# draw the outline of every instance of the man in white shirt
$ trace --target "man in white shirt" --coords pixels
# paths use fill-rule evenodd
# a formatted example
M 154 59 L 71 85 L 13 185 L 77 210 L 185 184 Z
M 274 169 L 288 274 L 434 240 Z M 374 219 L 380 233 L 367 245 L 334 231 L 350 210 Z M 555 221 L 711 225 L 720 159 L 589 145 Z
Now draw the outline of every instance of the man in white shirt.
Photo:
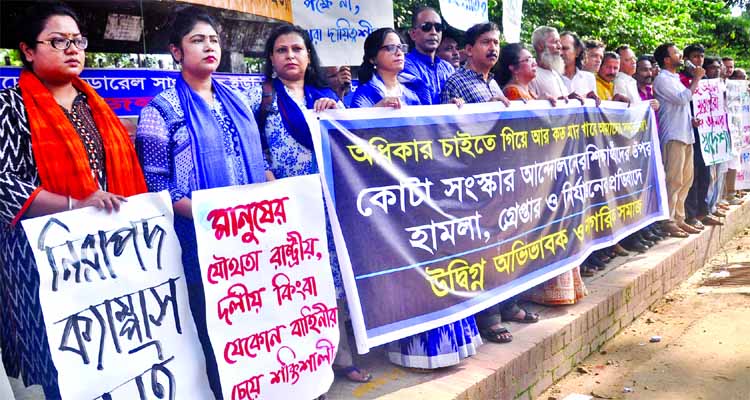
M 595 77 L 592 73 L 582 70 L 582 66 L 584 55 L 583 43 L 574 32 L 566 31 L 560 34 L 561 48 L 561 55 L 564 61 L 565 67 L 562 75 L 562 79 L 570 93 L 575 93 L 582 97 L 593 98 L 599 105 L 599 99 L 596 93 L 596 81 Z
M 559 33 L 554 27 L 542 26 L 535 29 L 532 35 L 532 44 L 536 53 L 537 67 L 536 78 L 529 83 L 529 90 L 539 99 L 552 99 L 556 100 L 561 99 L 576 98 L 583 102 L 582 98 L 576 94 L 569 91 L 562 79 L 562 74 L 564 71 L 565 65 L 561 55 L 562 46 Z
M 620 69 L 615 78 L 614 83 L 614 88 L 615 94 L 621 94 L 626 97 L 632 102 L 641 102 L 636 80 L 632 77 L 635 73 L 637 60 L 636 56 L 632 49 L 627 45 L 622 45 L 615 49 L 620 58 Z
M 587 40 L 585 43 L 585 55 L 583 65 L 583 69 L 593 74 L 596 74 L 600 68 L 605 50 L 605 44 L 600 41 L 596 40 Z
M 665 170 L 670 219 L 664 226 L 664 231 L 674 237 L 685 237 L 690 233 L 699 233 L 699 230 L 685 223 L 685 201 L 693 181 L 694 166 L 693 161 L 693 145 L 694 141 L 692 121 L 690 113 L 690 102 L 700 80 L 705 74 L 705 70 L 700 65 L 693 69 L 693 80 L 687 88 L 681 83 L 677 70 L 682 64 L 682 54 L 672 42 L 658 46 L 654 55 L 662 70 L 654 80 L 653 89 L 660 106 L 658 113 L 658 126 Z

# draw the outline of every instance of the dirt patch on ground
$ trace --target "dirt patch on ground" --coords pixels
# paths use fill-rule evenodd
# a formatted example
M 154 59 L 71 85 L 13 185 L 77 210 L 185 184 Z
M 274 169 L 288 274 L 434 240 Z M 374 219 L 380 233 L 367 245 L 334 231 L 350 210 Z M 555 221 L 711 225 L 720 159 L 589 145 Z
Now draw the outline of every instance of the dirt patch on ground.
M 750 400 L 750 229 L 746 229 L 726 244 L 722 250 L 682 285 L 666 295 L 641 316 L 602 347 L 601 351 L 590 356 L 568 375 L 540 396 L 538 400 L 552 400 L 599 398 L 609 399 L 687 400 L 691 399 L 714 400 Z

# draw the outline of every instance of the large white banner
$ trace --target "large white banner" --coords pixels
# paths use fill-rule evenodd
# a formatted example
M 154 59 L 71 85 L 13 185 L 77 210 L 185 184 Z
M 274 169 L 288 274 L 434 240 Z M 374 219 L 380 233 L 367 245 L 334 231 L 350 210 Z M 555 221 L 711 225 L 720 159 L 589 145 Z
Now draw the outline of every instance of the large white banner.
M 516 43 L 520 42 L 520 38 L 522 18 L 523 13 L 522 12 L 523 0 L 502 0 L 503 6 L 502 25 L 504 40 L 509 43 Z
M 293 0 L 292 6 L 294 23 L 308 30 L 321 62 L 323 66 L 359 65 L 363 62 L 364 42 L 367 36 L 374 30 L 384 27 L 393 27 L 393 7 L 392 0 Z
M 732 145 L 729 130 L 726 105 L 722 85 L 719 79 L 703 79 L 700 83 L 692 98 L 694 115 L 699 122 L 698 129 L 702 154 L 706 165 L 712 165 L 732 160 Z
M 439 0 L 441 14 L 447 23 L 455 28 L 464 31 L 468 30 L 472 26 L 476 24 L 488 21 L 488 0 Z
M 333 381 L 332 365 L 339 338 L 336 301 L 328 251 L 322 190 L 318 175 L 308 175 L 252 185 L 193 192 L 193 210 L 203 282 L 205 290 L 208 331 L 217 361 L 225 400 L 261 399 L 311 399 L 327 392 Z
M 733 153 L 739 160 L 739 167 L 737 171 L 736 189 L 750 189 L 750 90 L 748 81 L 727 80 L 727 105 L 729 120 L 729 126 L 732 137 L 733 149 Z
M 171 200 L 168 192 L 135 195 L 122 204 L 121 211 L 112 213 L 92 208 L 82 209 L 26 220 L 22 223 L 34 252 L 40 278 L 40 297 L 53 361 L 58 372 L 60 392 L 63 399 L 87 399 L 126 400 L 152 398 L 175 399 L 213 399 L 207 382 L 205 363 L 188 303 L 179 243 L 174 230 Z

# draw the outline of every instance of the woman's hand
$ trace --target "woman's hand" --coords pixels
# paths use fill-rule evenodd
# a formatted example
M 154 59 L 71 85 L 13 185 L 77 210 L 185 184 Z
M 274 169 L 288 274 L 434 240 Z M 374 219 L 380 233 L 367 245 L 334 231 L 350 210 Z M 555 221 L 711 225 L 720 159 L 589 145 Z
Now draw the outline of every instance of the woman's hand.
M 509 107 L 510 106 L 510 102 L 507 98 L 507 97 L 501 94 L 499 95 L 494 96 L 489 100 L 492 101 L 499 101 L 503 103 L 506 107 Z
M 314 102 L 314 111 L 317 112 L 321 112 L 328 109 L 333 109 L 337 107 L 337 103 L 335 100 L 328 98 L 320 98 Z
M 73 200 L 72 208 L 74 209 L 92 206 L 100 209 L 104 209 L 108 212 L 119 211 L 121 203 L 128 201 L 125 197 L 104 191 L 98 190 L 85 199 L 79 200 Z
M 401 101 L 399 97 L 384 97 L 383 99 L 374 105 L 374 107 L 390 107 L 396 109 L 400 109 L 401 107 Z

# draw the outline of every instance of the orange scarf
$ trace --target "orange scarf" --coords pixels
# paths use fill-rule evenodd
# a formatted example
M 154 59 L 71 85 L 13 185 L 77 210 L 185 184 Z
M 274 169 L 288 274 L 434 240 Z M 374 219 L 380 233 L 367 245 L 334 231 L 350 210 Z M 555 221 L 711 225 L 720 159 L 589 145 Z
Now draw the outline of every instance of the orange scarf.
M 37 166 L 42 188 L 50 192 L 79 199 L 85 199 L 100 188 L 91 171 L 87 153 L 80 137 L 67 117 L 50 92 L 32 72 L 23 69 L 20 76 L 19 83 L 30 126 L 33 153 Z M 72 82 L 74 87 L 85 94 L 97 128 L 102 138 L 106 159 L 107 188 L 109 192 L 124 196 L 129 196 L 147 191 L 147 187 L 133 146 L 125 128 L 103 99 L 84 81 L 77 77 Z

